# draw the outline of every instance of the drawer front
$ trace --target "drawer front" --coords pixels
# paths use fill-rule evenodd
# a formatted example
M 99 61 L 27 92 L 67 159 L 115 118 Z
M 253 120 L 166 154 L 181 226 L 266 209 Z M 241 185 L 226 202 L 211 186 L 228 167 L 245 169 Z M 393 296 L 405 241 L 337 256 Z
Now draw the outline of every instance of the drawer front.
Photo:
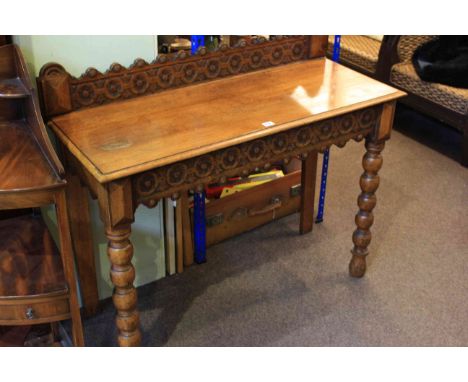
M 43 298 L 37 301 L 33 298 L 31 298 L 26 301 L 9 301 L 6 305 L 0 299 L 0 325 L 13 325 L 36 324 L 57 321 L 70 318 L 68 298 L 66 295 L 47 300 Z
M 274 220 L 299 211 L 301 196 L 300 190 L 301 176 L 300 171 L 296 171 L 283 177 L 247 190 L 242 191 L 221 199 L 211 201 L 206 204 L 206 235 L 207 247 L 228 238 L 234 236 L 262 225 Z

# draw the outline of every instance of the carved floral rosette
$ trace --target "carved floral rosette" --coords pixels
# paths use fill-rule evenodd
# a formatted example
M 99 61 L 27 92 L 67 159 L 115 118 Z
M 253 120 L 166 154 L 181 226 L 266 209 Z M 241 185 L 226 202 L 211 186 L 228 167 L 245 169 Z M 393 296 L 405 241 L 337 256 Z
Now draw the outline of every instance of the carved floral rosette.
M 284 160 L 288 161 L 291 157 L 299 155 L 303 157 L 312 151 L 322 152 L 334 144 L 341 148 L 351 139 L 359 141 L 374 130 L 380 120 L 382 105 L 371 107 L 308 125 L 277 133 L 273 135 L 219 150 L 187 160 L 158 168 L 133 176 L 133 192 L 136 204 L 141 203 L 153 208 L 160 197 L 177 196 L 181 190 L 201 188 L 211 182 L 224 181 L 228 176 L 246 175 L 261 169 L 268 170 L 272 163 Z
M 230 76 L 302 60 L 309 56 L 308 36 L 277 36 L 272 40 L 266 40 L 262 37 L 247 41 L 242 39 L 233 47 L 222 44 L 214 52 L 208 52 L 205 47 L 200 47 L 194 56 L 182 50 L 176 54 L 160 55 L 151 63 L 139 58 L 128 68 L 115 62 L 104 74 L 94 68 L 90 68 L 78 78 L 72 76 L 59 64 L 51 63 L 44 66 L 41 70 L 39 80 L 46 116 L 52 116 L 84 108 L 96 106 L 158 92 L 170 88 L 175 88 L 209 80 Z

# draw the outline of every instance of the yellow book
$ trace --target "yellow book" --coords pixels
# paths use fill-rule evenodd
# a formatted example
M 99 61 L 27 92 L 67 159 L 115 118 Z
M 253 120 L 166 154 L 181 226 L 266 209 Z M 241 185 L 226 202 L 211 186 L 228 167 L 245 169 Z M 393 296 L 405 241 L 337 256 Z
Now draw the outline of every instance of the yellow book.
M 274 170 L 267 172 L 263 173 L 253 174 L 248 177 L 237 182 L 230 187 L 225 187 L 221 193 L 220 198 L 222 198 L 232 194 L 238 192 L 251 188 L 270 181 L 283 177 L 284 175 L 282 170 Z

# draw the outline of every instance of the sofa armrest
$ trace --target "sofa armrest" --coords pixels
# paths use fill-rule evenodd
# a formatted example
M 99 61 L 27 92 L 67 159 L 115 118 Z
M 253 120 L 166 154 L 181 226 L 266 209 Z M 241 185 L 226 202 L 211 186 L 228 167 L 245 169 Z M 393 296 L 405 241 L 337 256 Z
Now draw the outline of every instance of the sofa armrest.
M 378 62 L 376 72 L 376 79 L 388 83 L 390 76 L 390 72 L 393 65 L 399 62 L 399 58 L 397 49 L 399 40 L 401 36 L 397 35 L 385 35 L 383 38 L 381 48 L 380 47 Z

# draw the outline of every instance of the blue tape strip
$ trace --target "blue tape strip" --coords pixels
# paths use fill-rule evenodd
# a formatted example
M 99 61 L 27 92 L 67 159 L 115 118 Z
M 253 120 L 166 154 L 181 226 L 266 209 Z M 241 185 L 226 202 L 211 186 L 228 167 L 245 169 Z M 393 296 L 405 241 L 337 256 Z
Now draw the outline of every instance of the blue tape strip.
M 323 156 L 322 171 L 320 188 L 319 205 L 318 211 L 316 219 L 316 223 L 321 223 L 323 220 L 325 200 L 326 190 L 326 186 L 328 173 L 329 153 L 329 149 L 325 150 Z
M 205 196 L 204 192 L 196 192 L 194 195 L 194 242 L 195 262 L 200 264 L 206 262 L 206 233 L 205 210 Z M 200 46 L 204 46 L 204 35 L 191 35 L 191 53 L 195 54 Z
M 195 192 L 194 197 L 194 252 L 195 262 L 200 264 L 206 262 L 206 232 L 205 209 L 205 192 Z M 191 35 L 191 53 L 195 54 L 200 46 L 204 46 L 204 35 Z
M 323 221 L 325 202 L 326 189 L 328 172 L 329 160 L 329 149 L 324 151 L 323 158 L 322 171 L 320 187 L 320 191 L 318 211 L 316 219 L 316 223 L 320 223 Z M 338 62 L 339 60 L 340 53 L 341 35 L 335 35 L 334 42 L 332 58 L 333 61 Z
M 191 35 L 191 53 L 193 54 L 197 53 L 196 52 L 200 46 L 204 46 L 204 35 Z
M 334 42 L 333 52 L 332 59 L 333 61 L 338 62 L 339 60 L 340 53 L 341 35 L 335 35 Z
M 205 192 L 196 192 L 194 195 L 194 242 L 195 246 L 194 250 L 195 254 L 195 262 L 199 264 L 206 262 L 206 232 L 205 209 Z

